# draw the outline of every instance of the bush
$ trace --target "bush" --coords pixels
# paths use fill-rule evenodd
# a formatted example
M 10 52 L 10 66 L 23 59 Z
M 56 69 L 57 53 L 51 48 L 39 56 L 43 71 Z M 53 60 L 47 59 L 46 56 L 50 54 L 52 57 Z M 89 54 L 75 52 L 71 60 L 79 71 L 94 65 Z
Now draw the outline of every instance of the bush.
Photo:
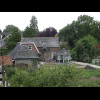
M 11 76 L 15 74 L 16 68 L 15 68 L 11 66 L 3 66 L 3 71 L 4 69 L 7 74 L 7 77 L 10 78 Z
M 30 77 L 28 72 L 24 70 L 20 70 L 16 69 L 15 74 L 11 76 L 9 80 L 7 81 L 10 83 L 10 87 L 31 87 L 32 85 L 32 80 L 31 82 L 32 77 L 31 75 Z
M 88 62 L 90 62 L 96 55 L 97 57 L 97 52 L 96 54 L 97 51 L 95 47 L 95 45 L 97 42 L 97 41 L 93 36 L 89 35 L 86 36 L 80 39 L 76 42 L 76 45 L 74 49 L 73 49 L 75 53 L 73 54 L 77 56 L 75 57 L 77 57 L 79 61 Z
M 74 83 L 81 78 L 80 75 L 81 77 L 81 73 L 79 69 L 77 69 L 75 65 L 71 66 L 59 65 L 61 66 L 54 66 L 48 67 L 44 66 L 39 69 L 36 70 L 36 73 L 34 77 L 33 78 L 33 86 L 38 87 L 65 87 L 74 86 Z
M 100 84 L 100 69 L 94 69 L 96 70 L 90 69 L 83 69 L 79 68 L 75 65 L 67 65 L 69 66 L 63 65 L 58 65 L 44 64 L 46 65 L 42 65 L 40 68 L 36 69 L 32 69 L 34 68 L 29 66 L 30 67 L 23 69 L 25 68 L 7 67 L 8 76 L 7 78 L 10 85 L 10 87 L 89 87 L 93 86 L 94 87 L 98 86 L 99 88 Z
M 34 69 L 34 70 L 29 68 L 29 70 L 23 69 L 13 68 L 9 68 L 8 73 L 8 81 L 11 87 L 66 87 L 75 86 L 75 85 L 80 78 L 81 78 L 82 74 L 80 69 L 78 69 L 76 65 L 68 65 L 70 66 L 62 65 L 44 65 L 42 66 L 38 69 Z

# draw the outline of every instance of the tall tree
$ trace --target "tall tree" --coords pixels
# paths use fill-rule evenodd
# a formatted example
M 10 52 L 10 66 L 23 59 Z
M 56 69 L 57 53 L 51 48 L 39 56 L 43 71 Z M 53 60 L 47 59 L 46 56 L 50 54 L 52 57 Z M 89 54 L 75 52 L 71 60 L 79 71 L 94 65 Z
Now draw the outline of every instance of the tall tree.
M 38 24 L 37 20 L 35 16 L 32 16 L 31 20 L 30 21 L 30 27 L 34 30 L 38 32 L 39 31 L 38 28 L 37 24 Z
M 35 16 L 32 16 L 31 20 L 30 21 L 30 25 L 26 27 L 23 33 L 23 36 L 26 37 L 32 37 L 36 36 L 37 33 L 39 33 L 38 25 L 36 24 L 38 24 L 37 20 Z

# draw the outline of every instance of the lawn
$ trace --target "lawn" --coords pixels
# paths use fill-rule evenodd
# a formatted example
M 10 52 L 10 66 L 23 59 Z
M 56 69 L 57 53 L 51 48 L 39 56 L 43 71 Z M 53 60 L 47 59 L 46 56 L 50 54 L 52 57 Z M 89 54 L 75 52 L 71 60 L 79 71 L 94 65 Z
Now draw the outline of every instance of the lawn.
M 83 73 L 81 79 L 75 83 L 78 83 L 74 86 L 79 87 L 100 87 L 100 69 L 81 69 L 82 73 Z

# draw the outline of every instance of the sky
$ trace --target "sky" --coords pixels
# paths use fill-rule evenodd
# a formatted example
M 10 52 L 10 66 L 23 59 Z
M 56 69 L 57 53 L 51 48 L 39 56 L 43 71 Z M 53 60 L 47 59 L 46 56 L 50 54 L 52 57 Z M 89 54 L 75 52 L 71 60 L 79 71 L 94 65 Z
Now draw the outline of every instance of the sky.
M 78 16 L 83 15 L 88 15 L 95 18 L 93 19 L 96 20 L 100 21 L 100 12 L 0 12 L 0 29 L 3 31 L 7 25 L 13 25 L 17 26 L 20 30 L 24 30 L 28 25 L 29 27 L 30 21 L 33 15 L 37 18 L 39 31 L 43 31 L 44 29 L 50 27 L 54 27 L 59 33 L 59 30 L 66 26 L 68 24 L 72 23 L 72 21 L 77 20 Z

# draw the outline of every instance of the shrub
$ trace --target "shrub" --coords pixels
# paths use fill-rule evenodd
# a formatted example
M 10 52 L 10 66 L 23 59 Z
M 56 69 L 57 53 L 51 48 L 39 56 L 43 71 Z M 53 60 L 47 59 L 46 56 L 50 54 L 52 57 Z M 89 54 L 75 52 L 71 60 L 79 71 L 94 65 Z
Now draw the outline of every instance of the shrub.
M 76 58 L 77 57 L 79 61 L 88 62 L 90 62 L 96 55 L 97 57 L 97 52 L 96 54 L 97 51 L 95 47 L 95 45 L 97 42 L 97 41 L 93 36 L 89 35 L 86 36 L 80 39 L 76 42 L 76 45 L 74 49 L 73 49 L 76 54 Z
M 29 68 L 29 70 L 24 69 L 12 68 L 8 71 L 8 81 L 11 87 L 69 87 L 76 86 L 78 80 L 82 78 L 82 74 L 83 74 L 81 69 L 78 69 L 76 65 L 67 65 L 69 66 L 63 65 L 51 65 L 47 64 L 49 65 L 44 65 L 37 69 L 33 69 L 35 70 Z
M 77 69 L 75 65 L 71 66 L 60 65 L 58 66 L 54 66 L 48 67 L 48 68 L 44 66 L 39 69 L 36 70 L 36 75 L 37 76 L 33 77 L 33 86 L 38 87 L 62 87 L 73 86 L 76 81 L 81 78 L 80 75 L 81 77 L 81 73 L 79 69 Z
M 14 75 L 12 75 L 8 81 L 10 83 L 10 87 L 31 87 L 32 85 L 32 80 L 31 82 L 32 77 L 30 76 L 29 76 L 28 72 L 24 70 L 20 70 L 16 69 L 16 71 Z

